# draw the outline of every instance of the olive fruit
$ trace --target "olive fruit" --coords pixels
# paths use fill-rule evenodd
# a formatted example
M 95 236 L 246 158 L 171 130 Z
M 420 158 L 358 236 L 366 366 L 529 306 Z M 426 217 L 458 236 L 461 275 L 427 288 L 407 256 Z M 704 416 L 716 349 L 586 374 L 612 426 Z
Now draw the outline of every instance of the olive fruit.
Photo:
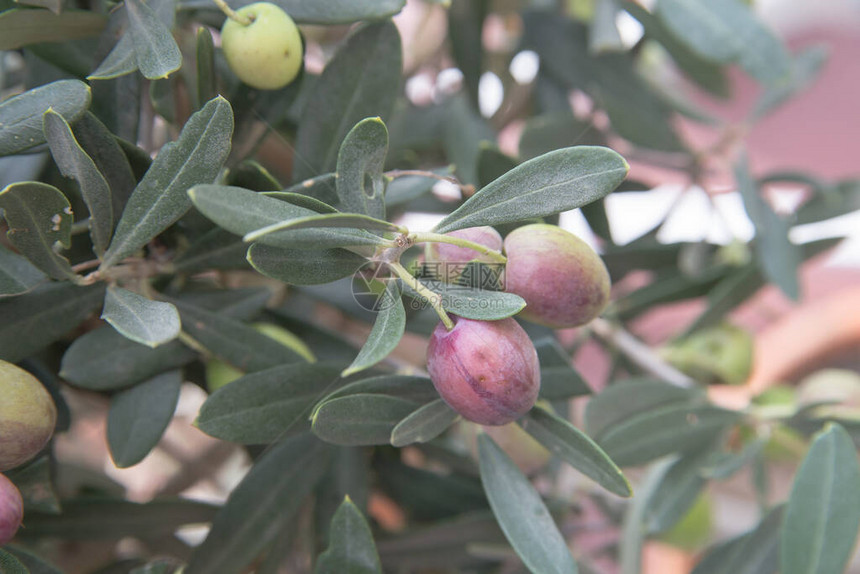
M 33 457 L 43 448 L 51 437 L 55 427 L 57 412 L 53 399 L 38 379 L 28 372 L 10 363 L 0 360 L 0 438 L 0 472 L 19 466 Z
M 754 340 L 752 334 L 741 328 L 725 323 L 696 332 L 661 349 L 660 354 L 666 361 L 698 381 L 709 384 L 743 384 L 749 377 L 753 364 Z
M 251 24 L 245 25 L 231 18 L 226 19 L 221 31 L 221 47 L 230 68 L 242 81 L 252 87 L 263 90 L 273 90 L 282 88 L 294 80 L 302 68 L 303 56 L 303 47 L 300 33 L 292 18 L 279 7 L 269 2 L 258 2 L 246 6 L 236 11 L 237 16 L 246 17 L 251 20 Z
M 453 317 L 454 327 L 449 331 L 441 322 L 431 335 L 427 353 L 427 368 L 434 386 L 446 403 L 466 419 L 484 425 L 504 425 L 517 419 L 531 409 L 537 399 L 540 386 L 540 374 L 538 357 L 534 346 L 524 329 L 512 318 L 495 321 L 484 321 Z
M 571 233 L 553 225 L 545 224 L 532 224 L 515 229 L 505 238 L 504 247 L 507 260 L 504 275 L 504 291 L 520 295 L 528 305 L 518 316 L 524 319 L 553 328 L 575 327 L 588 323 L 599 315 L 609 302 L 610 278 L 607 269 L 598 254 L 586 243 Z
M 14 537 L 22 522 L 23 514 L 23 502 L 21 494 L 15 485 L 7 478 L 0 473 L 0 547 L 4 546 Z
M 433 266 L 433 272 L 438 271 L 439 278 L 449 282 L 455 282 L 467 263 L 474 261 L 488 262 L 488 258 L 477 251 L 469 248 L 441 242 L 432 242 L 427 244 L 425 255 L 426 266 Z M 463 229 L 451 232 L 446 235 L 471 241 L 485 246 L 497 251 L 501 251 L 503 243 L 502 238 L 494 228 L 488 226 Z

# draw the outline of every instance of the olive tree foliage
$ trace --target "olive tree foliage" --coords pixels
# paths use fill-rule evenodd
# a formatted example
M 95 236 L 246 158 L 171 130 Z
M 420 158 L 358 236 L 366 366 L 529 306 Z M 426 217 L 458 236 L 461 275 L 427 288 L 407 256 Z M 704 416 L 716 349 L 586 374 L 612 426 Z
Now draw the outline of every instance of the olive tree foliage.
M 166 495 L 138 504 L 102 476 L 78 476 L 73 487 L 55 488 L 70 471 L 48 446 L 38 458 L 7 473 L 25 497 L 25 528 L 0 554 L 3 572 L 63 572 L 57 540 L 96 541 L 111 549 L 120 539 L 135 538 L 134 554 L 105 558 L 104 571 L 209 573 L 303 571 L 326 573 L 421 572 L 591 572 L 595 560 L 610 558 L 627 574 L 639 572 L 642 545 L 686 520 L 709 486 L 750 467 L 761 502 L 758 524 L 731 540 L 702 540 L 697 572 L 840 573 L 850 557 L 860 518 L 857 419 L 827 405 L 725 408 L 710 403 L 705 385 L 732 379 L 717 365 L 668 362 L 630 337 L 625 324 L 662 305 L 703 297 L 705 310 L 677 336 L 678 346 L 721 330 L 728 315 L 768 283 L 799 299 L 798 266 L 836 241 L 798 245 L 788 240 L 791 227 L 843 214 L 860 206 L 860 185 L 788 171 L 754 176 L 744 159 L 742 131 L 702 112 L 679 90 L 654 81 L 671 69 L 712 98 L 732 98 L 727 69 L 736 65 L 763 88 L 741 125 L 750 126 L 812 83 L 826 55 L 818 46 L 791 53 L 742 0 L 658 0 L 650 10 L 630 0 L 557 1 L 414 0 L 448 18 L 448 40 L 422 65 L 439 70 L 447 57 L 462 71 L 462 85 L 419 105 L 406 99 L 402 40 L 393 21 L 405 0 L 275 0 L 308 34 L 304 42 L 327 60 L 283 89 L 261 92 L 238 82 L 214 41 L 225 16 L 210 0 L 126 0 L 119 2 L 0 0 L 0 230 L 0 357 L 38 376 L 59 406 L 58 434 L 77 416 L 64 402 L 62 388 L 84 389 L 111 401 L 105 439 L 116 467 L 134 467 L 156 447 L 173 417 L 183 381 L 211 391 L 193 423 L 207 435 L 243 446 L 254 464 L 222 506 Z M 441 401 L 421 365 L 390 357 L 406 333 L 427 338 L 445 312 L 488 321 L 517 316 L 523 300 L 491 287 L 450 290 L 432 306 L 425 301 L 445 286 L 416 279 L 417 244 L 435 239 L 404 227 L 399 216 L 411 211 L 440 214 L 434 234 L 490 224 L 503 235 L 527 222 L 557 222 L 558 213 L 580 208 L 593 232 L 614 282 L 643 271 L 651 281 L 638 290 L 618 293 L 602 317 L 580 331 L 606 348 L 613 361 L 611 385 L 596 395 L 570 364 L 574 348 L 562 346 L 552 330 L 523 322 L 539 355 L 542 384 L 538 404 L 515 424 L 553 457 L 532 481 L 511 446 L 481 431 L 469 450 L 464 438 L 477 430 Z M 699 185 L 713 156 L 729 159 L 756 237 L 727 246 L 657 241 L 658 227 L 624 246 L 614 243 L 604 205 L 605 196 L 646 190 L 630 178 L 624 156 L 674 169 Z M 766 480 L 774 438 L 789 433 L 804 447 L 789 498 L 773 506 Z M 578 516 L 585 504 L 598 509 L 607 532 L 620 532 L 616 545 L 580 548 Z M 793 214 L 777 214 L 760 191 L 781 180 L 804 185 L 807 198 Z M 500 17 L 522 24 L 514 45 L 486 54 L 481 39 L 485 21 Z M 726 146 L 698 150 L 674 128 L 679 117 L 724 131 Z M 501 78 L 507 99 L 491 118 L 478 112 L 478 80 L 489 70 Z M 540 70 L 526 85 L 514 81 L 508 64 L 523 49 L 538 54 Z M 512 122 L 524 123 L 517 158 L 499 151 L 496 135 Z M 363 342 L 330 328 L 316 311 L 324 309 L 366 329 Z M 622 11 L 641 23 L 645 35 L 632 46 L 622 42 L 615 23 Z M 396 533 L 368 505 L 373 498 L 389 501 L 404 517 Z M 440 179 L 459 185 L 463 198 L 451 204 L 431 191 Z M 209 525 L 203 542 L 176 535 L 183 525 Z M 214 391 L 215 362 L 240 378 Z M 362 279 L 384 258 L 395 280 Z M 263 321 L 290 335 L 279 343 L 254 327 Z M 356 294 L 359 284 L 382 305 L 370 312 Z M 573 493 L 560 486 L 572 469 L 584 479 Z M 586 113 L 570 107 L 575 92 L 592 102 Z M 583 418 L 568 416 L 573 398 L 587 405 Z

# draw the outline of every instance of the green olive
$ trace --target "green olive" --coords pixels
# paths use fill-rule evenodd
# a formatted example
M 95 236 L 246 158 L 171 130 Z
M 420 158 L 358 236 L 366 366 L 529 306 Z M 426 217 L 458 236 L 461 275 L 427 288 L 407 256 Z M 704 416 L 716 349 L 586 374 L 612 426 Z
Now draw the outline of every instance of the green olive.
M 227 19 L 222 28 L 221 35 L 221 47 L 231 69 L 242 81 L 252 87 L 263 90 L 273 90 L 282 88 L 294 80 L 302 69 L 303 51 L 301 35 L 294 21 L 280 7 L 268 2 L 257 2 L 244 7 L 236 11 L 237 16 L 251 19 L 251 24 L 245 25 L 231 18 Z
M 51 437 L 55 427 L 57 412 L 53 399 L 38 379 L 27 371 L 0 359 L 0 438 L 0 471 L 4 471 L 18 466 L 32 458 L 43 448 Z

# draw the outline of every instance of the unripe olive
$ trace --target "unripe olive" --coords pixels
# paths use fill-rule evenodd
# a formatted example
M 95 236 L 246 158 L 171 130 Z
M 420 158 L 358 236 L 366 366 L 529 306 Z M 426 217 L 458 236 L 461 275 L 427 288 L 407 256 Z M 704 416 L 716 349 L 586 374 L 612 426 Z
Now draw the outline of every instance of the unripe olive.
M 701 382 L 712 384 L 743 384 L 749 376 L 753 365 L 754 338 L 748 331 L 730 324 L 720 324 L 695 333 L 661 349 L 660 353 L 663 358 L 680 370 Z
M 23 516 L 23 500 L 20 492 L 14 484 L 7 478 L 0 473 L 0 547 L 4 546 L 14 537 L 22 522 Z
M 505 238 L 504 245 L 507 260 L 504 276 L 505 291 L 521 296 L 528 304 L 519 316 L 530 321 L 554 328 L 574 327 L 588 323 L 599 315 L 609 302 L 610 288 L 610 277 L 602 260 L 590 246 L 574 235 L 556 226 L 547 224 L 531 224 L 516 229 Z
M 540 386 L 540 373 L 537 352 L 528 335 L 514 319 L 508 318 L 496 321 L 483 321 L 453 317 L 455 325 L 449 332 L 441 322 L 430 337 L 427 356 L 427 368 L 434 386 L 446 403 L 466 419 L 484 425 L 504 425 L 517 419 L 531 409 L 537 399 Z
M 0 471 L 11 469 L 24 463 L 41 451 L 53 434 L 57 415 L 56 407 L 50 395 L 41 383 L 31 374 L 13 364 L 0 360 Z
M 438 242 L 432 242 L 427 245 L 425 254 L 426 264 L 438 267 L 440 278 L 448 282 L 455 282 L 465 265 L 472 261 L 478 261 L 485 262 L 490 261 L 487 257 L 472 249 L 451 244 Z M 502 238 L 494 228 L 488 226 L 462 229 L 451 232 L 445 235 L 468 240 L 485 246 L 497 251 L 501 251 L 503 243 Z
M 249 25 L 245 25 L 231 18 L 226 19 L 221 31 L 221 44 L 223 52 L 232 71 L 245 83 L 254 88 L 266 90 L 280 89 L 294 80 L 301 69 L 303 60 L 303 48 L 300 33 L 292 18 L 279 7 L 269 2 L 257 2 L 244 7 L 236 11 L 236 15 L 247 17 L 252 21 Z

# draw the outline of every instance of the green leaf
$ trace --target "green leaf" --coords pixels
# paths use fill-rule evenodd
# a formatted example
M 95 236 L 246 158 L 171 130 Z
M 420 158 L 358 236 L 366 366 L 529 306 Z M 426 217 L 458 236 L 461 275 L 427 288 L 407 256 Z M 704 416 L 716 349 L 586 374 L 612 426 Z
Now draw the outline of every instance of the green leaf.
M 336 512 L 331 522 L 328 549 L 319 556 L 314 570 L 314 574 L 382 574 L 382 569 L 371 530 L 365 518 L 349 497 L 347 496 Z
M 311 210 L 318 213 L 333 214 L 339 213 L 337 209 L 326 203 L 313 197 L 301 193 L 286 191 L 273 191 L 269 192 L 264 192 L 264 195 L 284 201 L 296 206 Z M 301 187 L 301 183 L 300 185 L 295 187 Z
M 266 227 L 290 220 L 319 216 L 319 213 L 267 195 L 236 187 L 213 185 L 198 185 L 188 191 L 188 195 L 196 208 L 217 224 L 232 233 L 242 236 Z M 318 250 L 328 247 L 338 247 L 346 245 L 375 245 L 385 242 L 381 237 L 359 230 L 339 229 L 334 230 L 318 229 L 302 229 L 271 233 L 260 237 L 260 242 L 277 247 L 294 248 L 304 248 Z
M 702 473 L 704 463 L 712 453 L 708 448 L 691 454 L 674 461 L 668 469 L 650 498 L 646 510 L 644 524 L 645 528 L 649 534 L 657 534 L 665 532 L 673 527 L 684 517 L 695 502 L 707 482 Z
M 711 294 L 713 288 L 733 270 L 725 265 L 713 265 L 702 269 L 699 273 L 691 274 L 678 269 L 658 274 L 652 282 L 617 300 L 615 306 L 620 321 L 625 322 L 661 304 L 670 303 Z
M 401 85 L 402 51 L 399 33 L 391 20 L 364 26 L 349 37 L 326 67 L 313 89 L 297 133 L 295 156 L 302 159 L 294 165 L 294 181 L 299 182 L 324 173 L 335 171 L 341 143 L 355 124 L 366 118 L 378 116 L 385 119 L 390 113 Z
M 284 192 L 304 195 L 329 204 L 333 204 L 337 203 L 336 185 L 337 174 L 333 172 L 306 179 L 287 188 Z
M 476 110 L 479 106 L 479 84 L 483 69 L 484 49 L 482 39 L 483 25 L 490 8 L 488 0 L 468 0 L 448 3 L 448 38 L 450 43 L 451 51 L 456 67 L 463 73 L 463 80 L 472 105 Z
M 116 466 L 120 468 L 127 468 L 135 465 L 144 459 L 160 440 L 172 418 L 178 401 L 182 379 L 181 371 L 170 371 L 117 394 L 112 398 L 107 423 L 107 438 L 111 456 Z
M 247 242 L 263 240 L 265 236 L 278 232 L 284 231 L 309 229 L 346 228 L 354 229 L 399 232 L 403 231 L 403 227 L 369 216 L 351 213 L 325 213 L 294 219 L 273 224 L 246 234 L 242 239 Z
M 405 331 L 406 317 L 405 309 L 402 301 L 399 283 L 395 281 L 389 281 L 379 303 L 379 311 L 373 327 L 359 353 L 350 366 L 340 375 L 345 377 L 369 368 L 375 365 L 389 355 L 398 345 Z
M 196 43 L 196 75 L 197 102 L 198 108 L 203 106 L 207 102 L 217 96 L 217 91 L 215 65 L 215 50 L 212 35 L 208 28 L 204 27 L 200 27 L 197 32 Z
M 105 58 L 93 72 L 87 76 L 87 80 L 106 80 L 115 78 L 135 72 L 138 68 L 133 36 L 127 32 L 122 34 L 119 40 Z
M 358 393 L 347 396 L 324 400 L 314 411 L 312 421 L 312 431 L 324 441 L 344 446 L 362 446 L 382 444 L 389 444 L 392 431 L 397 424 L 419 407 L 420 403 L 400 397 L 382 394 L 368 394 Z
M 99 35 L 105 27 L 107 19 L 104 15 L 92 11 L 76 10 L 66 10 L 58 15 L 48 10 L 30 9 L 11 9 L 0 13 L 0 50 L 15 50 L 33 44 L 48 42 L 65 42 Z
M 384 196 L 386 185 L 383 171 L 388 148 L 388 130 L 379 117 L 363 119 L 351 129 L 341 144 L 337 160 L 337 174 L 336 187 L 342 210 L 367 215 L 377 218 L 385 218 Z
M 782 507 L 777 507 L 769 512 L 753 530 L 719 545 L 710 551 L 697 565 L 691 574 L 776 574 L 779 568 L 780 527 L 784 513 Z
M 683 336 L 687 336 L 695 331 L 716 325 L 722 321 L 725 316 L 759 290 L 766 283 L 755 263 L 751 263 L 735 270 L 714 286 L 707 297 L 708 308 L 688 327 Z
M 195 425 L 209 435 L 223 440 L 247 444 L 270 444 L 293 429 L 306 431 L 306 420 L 312 406 L 323 396 L 342 383 L 337 365 L 322 363 L 297 363 L 277 367 L 246 375 L 215 391 L 201 406 Z
M 229 103 L 219 96 L 208 103 L 203 109 L 191 116 L 176 141 L 164 146 L 129 199 L 110 247 L 105 255 L 102 268 L 110 267 L 136 251 L 182 216 L 191 205 L 186 193 L 189 188 L 198 184 L 212 182 L 218 174 L 230 150 L 233 122 L 233 114 Z
M 593 125 L 576 117 L 569 109 L 528 118 L 523 128 L 519 143 L 519 154 L 525 160 L 532 159 L 550 151 L 575 145 L 598 145 L 601 139 L 599 133 Z
M 791 72 L 791 59 L 786 47 L 755 15 L 751 8 L 739 0 L 660 0 L 657 5 L 656 14 L 674 35 L 702 58 L 721 63 L 737 62 L 746 71 L 762 83 L 771 84 L 786 81 Z
M 480 184 L 478 168 L 481 152 L 488 142 L 493 143 L 496 139 L 494 131 L 488 123 L 471 105 L 464 95 L 454 98 L 445 105 L 445 114 L 441 120 L 443 128 L 442 141 L 447 160 L 455 166 L 455 173 L 460 182 L 465 184 L 476 185 Z M 445 212 L 449 211 L 446 205 Z
M 739 419 L 739 413 L 722 409 L 709 405 L 693 405 L 681 403 L 664 406 L 638 413 L 604 431 L 596 441 L 618 466 L 632 466 L 639 465 L 672 453 L 687 452 L 701 448 L 712 441 Z
M 24 566 L 15 556 L 0 548 L 0 571 L 4 572 L 4 574 L 30 574 L 29 569 Z
M 63 514 L 53 515 L 34 512 L 28 514 L 26 536 L 34 538 L 58 538 L 70 540 L 118 540 L 125 537 L 150 538 L 173 534 L 180 526 L 210 522 L 219 508 L 210 504 L 180 499 L 156 500 L 143 504 L 116 499 L 89 497 L 63 500 Z
M 553 337 L 545 337 L 534 342 L 538 355 L 541 374 L 541 381 L 540 398 L 551 401 L 568 399 L 573 397 L 591 394 L 591 389 L 578 372 L 573 367 L 569 356 Z
M 804 50 L 793 58 L 790 76 L 787 81 L 773 86 L 768 86 L 764 93 L 760 96 L 751 113 L 750 121 L 758 121 L 769 113 L 813 83 L 827 59 L 828 49 L 824 46 L 818 45 Z
M 612 129 L 619 135 L 638 145 L 663 151 L 676 152 L 683 151 L 684 147 L 672 127 L 672 109 L 643 79 L 633 61 L 627 54 L 608 53 L 597 56 L 589 53 L 587 26 L 559 17 L 549 11 L 530 11 L 524 15 L 525 29 L 523 46 L 537 51 L 541 61 L 541 73 L 564 88 L 584 90 L 608 113 Z M 563 109 L 569 110 L 569 104 L 565 102 Z
M 101 306 L 104 296 L 104 285 L 81 287 L 67 282 L 46 284 L 26 294 L 11 298 L 0 299 L 0 315 L 3 319 L 0 323 L 0 359 L 15 363 L 33 354 L 64 335 L 76 327 L 94 311 Z
M 74 123 L 73 130 L 74 136 L 84 152 L 92 158 L 98 170 L 108 183 L 113 207 L 112 218 L 114 222 L 118 221 L 125 205 L 137 182 L 128 160 L 115 137 L 107 127 L 93 113 L 87 112 Z
M 442 306 L 446 311 L 464 318 L 480 320 L 499 320 L 515 315 L 526 306 L 525 300 L 516 294 L 503 292 L 469 288 L 452 285 L 448 285 L 442 292 Z
M 62 174 L 75 180 L 90 213 L 89 226 L 95 252 L 99 257 L 103 255 L 110 241 L 113 225 L 113 213 L 111 192 L 107 182 L 91 158 L 79 145 L 69 125 L 61 115 L 49 109 L 43 117 L 45 136 L 55 161 Z
M 0 245 L 0 297 L 23 294 L 30 290 L 48 278 L 25 258 Z
M 384 394 L 421 404 L 429 402 L 438 398 L 438 394 L 429 378 L 405 375 L 378 375 L 352 382 L 326 396 L 319 406 L 332 399 L 359 394 Z
M 90 104 L 91 92 L 88 85 L 78 80 L 60 80 L 25 92 L 0 103 L 0 156 L 12 155 L 45 142 L 42 115 L 50 108 L 59 113 L 71 123 L 83 114 Z
M 600 447 L 590 438 L 569 422 L 542 408 L 533 408 L 520 422 L 520 426 L 551 452 L 614 494 L 623 497 L 629 497 L 633 494 L 630 485 L 623 473 Z
M 174 303 L 179 311 L 184 331 L 205 348 L 241 371 L 248 372 L 260 371 L 282 364 L 304 362 L 303 358 L 293 350 L 244 323 L 225 316 L 219 312 L 212 312 L 176 299 Z
M 396 447 L 402 447 L 410 444 L 427 442 L 437 437 L 455 422 L 460 415 L 452 409 L 441 399 L 437 399 L 420 407 L 404 418 L 391 430 L 390 443 Z
M 849 434 L 839 424 L 830 423 L 815 437 L 809 451 L 796 475 L 787 506 L 781 532 L 780 559 L 782 574 L 839 574 L 843 572 L 853 551 L 860 521 L 860 492 L 856 489 L 860 481 L 860 468 L 855 447 Z
M 742 157 L 735 166 L 735 175 L 738 187 L 743 199 L 745 208 L 756 229 L 756 239 L 754 243 L 756 260 L 765 276 L 779 287 L 786 295 L 794 300 L 798 300 L 800 296 L 800 287 L 798 277 L 798 269 L 802 260 L 801 248 L 790 241 L 788 235 L 790 224 L 774 212 L 770 205 L 760 196 L 759 189 L 749 172 L 746 158 Z
M 507 539 L 529 570 L 543 574 L 576 574 L 577 567 L 563 538 L 540 496 L 514 463 L 488 435 L 482 433 L 478 438 L 478 444 L 481 479 L 492 510 Z
M 200 290 L 187 290 L 178 297 L 182 301 L 206 310 L 218 313 L 223 316 L 241 321 L 249 321 L 258 317 L 266 307 L 274 292 L 271 288 L 264 286 L 262 287 L 240 287 L 216 290 L 204 288 Z
M 585 414 L 585 424 L 588 434 L 599 442 L 601 436 L 612 427 L 628 420 L 634 415 L 671 404 L 692 402 L 697 396 L 695 392 L 657 381 L 645 379 L 632 379 L 611 385 L 589 401 Z
M 125 5 L 129 22 L 129 32 L 132 37 L 137 65 L 144 77 L 151 80 L 165 78 L 174 71 L 178 70 L 182 63 L 182 55 L 174 39 L 171 31 L 158 17 L 154 11 L 141 0 L 126 0 Z
M 311 416 L 313 431 L 324 440 L 345 446 L 357 446 L 389 443 L 391 432 L 398 423 L 422 405 L 438 398 L 438 394 L 429 379 L 399 375 L 386 375 L 356 381 L 337 390 L 325 397 L 315 408 Z
M 312 435 L 302 434 L 279 443 L 258 460 L 240 484 L 231 494 L 226 504 L 217 515 L 207 538 L 193 553 L 185 570 L 185 574 L 209 574 L 213 572 L 238 572 L 253 560 L 271 541 L 282 526 L 291 521 L 323 474 L 330 460 L 330 450 Z
M 7 545 L 5 550 L 19 560 L 26 568 L 29 574 L 64 574 L 61 570 L 44 560 L 42 557 L 15 546 Z M 0 570 L 6 574 L 14 574 L 14 570 L 7 571 L 2 569 L 4 566 L 2 557 L 0 560 Z M 1 556 L 3 551 L 0 551 Z
M 197 353 L 188 348 L 178 341 L 173 341 L 153 349 L 128 339 L 109 326 L 90 331 L 76 339 L 62 357 L 60 372 L 61 377 L 76 386 L 95 391 L 105 391 L 121 389 L 152 378 L 160 373 L 181 367 L 197 358 Z
M 364 257 L 343 249 L 314 250 L 310 249 L 284 249 L 261 244 L 254 244 L 247 250 L 247 259 L 256 270 L 266 276 L 295 285 L 314 285 L 328 283 L 352 275 L 367 261 Z
M 29 510 L 34 510 L 47 513 L 57 514 L 61 513 L 61 504 L 54 487 L 52 475 L 52 466 L 49 456 L 46 455 L 13 470 L 5 472 L 7 476 L 19 490 L 23 498 L 25 507 Z
M 660 44 L 689 79 L 701 87 L 717 97 L 726 98 L 730 95 L 728 80 L 722 65 L 701 57 L 675 36 L 661 20 L 632 0 L 625 0 L 622 7 L 632 16 L 642 24 L 646 37 Z
M 76 279 L 77 275 L 72 269 L 67 259 L 54 251 L 54 246 L 58 244 L 67 248 L 71 246 L 71 230 L 73 216 L 69 200 L 55 187 L 39 182 L 22 182 L 9 185 L 0 192 L 0 209 L 5 211 L 5 218 L 8 224 L 7 236 L 12 245 L 42 271 L 56 279 Z
M 646 511 L 651 500 L 670 463 L 669 461 L 661 461 L 650 467 L 647 472 L 637 486 L 636 496 L 632 499 L 624 514 L 619 545 L 619 563 L 621 574 L 640 574 L 642 569 L 642 547 L 646 536 L 645 525 Z
M 174 269 L 177 273 L 190 274 L 198 273 L 215 269 L 248 269 L 248 263 L 246 256 L 249 247 L 239 237 L 220 228 L 215 228 L 202 235 L 196 240 L 174 260 Z
M 326 25 L 349 24 L 361 21 L 381 20 L 392 16 L 401 11 L 405 4 L 405 0 L 317 0 L 310 2 L 303 0 L 274 0 L 274 4 L 280 7 L 298 23 L 303 24 L 317 24 Z M 187 0 L 182 3 L 183 7 L 204 8 L 211 8 L 211 0 Z M 255 0 L 237 0 L 230 3 L 234 10 L 249 4 Z
M 463 228 L 514 222 L 534 217 L 542 217 L 577 208 L 603 197 L 617 187 L 626 176 L 629 167 L 622 157 L 608 148 L 581 146 L 554 151 L 525 162 L 483 188 L 437 225 L 434 231 L 444 233 Z
M 101 318 L 105 320 L 124 336 L 136 342 L 154 348 L 166 343 L 178 337 L 181 328 L 179 315 L 175 307 L 169 303 L 151 300 L 136 293 L 111 285 L 107 290 L 104 308 Z
M 592 54 L 599 54 L 605 52 L 622 52 L 625 48 L 616 24 L 616 20 L 619 10 L 616 0 L 597 0 L 593 19 L 591 23 L 589 37 L 589 49 Z

